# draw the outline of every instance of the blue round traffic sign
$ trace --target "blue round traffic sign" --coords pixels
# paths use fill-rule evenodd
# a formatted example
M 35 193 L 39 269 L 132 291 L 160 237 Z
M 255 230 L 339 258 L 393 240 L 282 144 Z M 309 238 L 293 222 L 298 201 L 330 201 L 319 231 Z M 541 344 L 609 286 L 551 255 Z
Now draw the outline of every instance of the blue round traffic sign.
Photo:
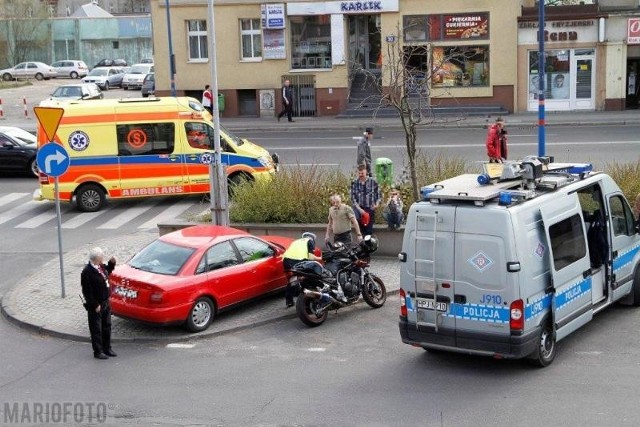
M 64 174 L 68 170 L 70 163 L 70 158 L 65 148 L 58 144 L 52 142 L 44 145 L 38 149 L 37 158 L 38 168 L 44 173 L 53 177 L 58 177 Z

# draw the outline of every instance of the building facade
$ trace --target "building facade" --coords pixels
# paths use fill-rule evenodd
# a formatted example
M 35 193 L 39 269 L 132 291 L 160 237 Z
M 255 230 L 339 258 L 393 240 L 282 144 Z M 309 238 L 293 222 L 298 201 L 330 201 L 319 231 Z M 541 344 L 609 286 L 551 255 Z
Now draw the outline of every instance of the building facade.
M 408 58 L 411 67 L 419 72 L 436 63 L 440 72 L 431 80 L 432 96 L 441 105 L 499 105 L 511 112 L 516 109 L 516 94 L 518 18 L 525 1 L 451 0 L 445 3 L 421 0 L 290 1 L 274 3 L 252 0 L 215 0 L 215 29 L 219 89 L 225 97 L 225 116 L 273 116 L 280 107 L 279 89 L 285 77 L 295 83 L 298 113 L 302 115 L 336 115 L 347 108 L 351 83 L 356 73 L 364 70 L 374 75 L 384 73 L 389 43 L 400 43 L 404 47 L 426 46 L 430 54 Z M 171 36 L 175 66 L 175 85 L 177 93 L 200 97 L 203 87 L 211 81 L 206 0 L 170 0 Z M 156 68 L 156 94 L 170 95 L 170 84 L 167 15 L 164 1 L 153 1 L 151 7 Z

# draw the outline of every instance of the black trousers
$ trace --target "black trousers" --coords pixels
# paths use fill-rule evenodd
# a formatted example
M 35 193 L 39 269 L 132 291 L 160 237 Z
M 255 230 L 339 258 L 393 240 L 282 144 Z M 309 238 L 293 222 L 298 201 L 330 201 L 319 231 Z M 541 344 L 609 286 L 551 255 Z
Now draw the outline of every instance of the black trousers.
M 101 309 L 99 313 L 96 313 L 95 310 L 88 310 L 88 321 L 92 346 L 95 355 L 111 349 L 111 308 L 108 300 L 101 303 Z
M 285 289 L 285 300 L 287 304 L 292 304 L 294 296 L 296 296 L 299 292 L 299 285 L 296 276 L 291 275 L 289 278 L 289 281 Z M 283 258 L 283 266 L 285 271 L 289 271 L 295 265 L 303 260 L 296 260 L 288 258 Z
M 278 116 L 278 119 L 282 118 L 286 113 L 287 117 L 287 118 L 290 123 L 292 120 L 292 103 L 283 103 L 283 109 Z
M 349 232 L 339 233 L 334 235 L 334 243 L 340 242 L 346 245 L 347 246 L 351 244 L 352 240 L 351 235 L 351 231 L 347 231 Z

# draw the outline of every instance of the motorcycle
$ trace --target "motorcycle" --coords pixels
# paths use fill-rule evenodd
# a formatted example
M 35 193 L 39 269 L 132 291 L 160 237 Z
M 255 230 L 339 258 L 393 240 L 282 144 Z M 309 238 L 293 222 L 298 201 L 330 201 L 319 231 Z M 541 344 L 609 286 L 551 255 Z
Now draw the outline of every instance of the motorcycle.
M 326 319 L 330 310 L 355 304 L 359 299 L 361 294 L 366 303 L 373 308 L 378 308 L 383 306 L 386 300 L 386 288 L 382 280 L 368 270 L 370 263 L 370 255 L 377 250 L 378 244 L 377 239 L 373 236 L 367 236 L 358 244 L 347 247 L 341 243 L 334 245 L 328 243 L 329 251 L 325 251 L 322 256 L 325 266 L 316 261 L 303 261 L 293 266 L 291 271 L 298 279 L 300 287 L 300 292 L 296 302 L 296 309 L 298 316 L 302 322 L 311 327 L 320 326 Z M 338 283 L 342 289 L 344 297 L 339 296 Z

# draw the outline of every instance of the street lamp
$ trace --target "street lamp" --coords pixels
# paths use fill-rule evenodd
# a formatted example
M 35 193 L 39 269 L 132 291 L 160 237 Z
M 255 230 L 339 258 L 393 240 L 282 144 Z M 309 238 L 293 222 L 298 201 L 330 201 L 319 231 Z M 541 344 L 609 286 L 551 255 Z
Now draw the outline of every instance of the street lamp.
M 215 27 L 214 0 L 208 0 L 208 37 L 210 41 L 210 47 L 209 54 L 211 66 L 212 108 L 214 127 L 214 146 L 215 152 L 213 161 L 210 165 L 209 171 L 210 179 L 210 195 L 212 223 L 218 225 L 229 226 L 228 203 L 228 194 L 227 187 L 226 172 L 221 160 L 220 131 L 218 96 L 217 65 L 216 50 Z
M 539 49 L 538 54 L 539 85 L 538 94 L 538 118 L 539 122 L 538 129 L 538 156 L 543 157 L 545 153 L 545 71 L 544 33 L 545 13 L 545 9 L 544 0 L 538 0 L 539 11 L 538 28 Z
M 175 73 L 175 59 L 173 51 L 172 42 L 171 26 L 169 4 L 169 0 L 165 0 L 166 16 L 167 22 L 168 40 L 169 58 L 170 76 L 171 95 L 176 98 Z

